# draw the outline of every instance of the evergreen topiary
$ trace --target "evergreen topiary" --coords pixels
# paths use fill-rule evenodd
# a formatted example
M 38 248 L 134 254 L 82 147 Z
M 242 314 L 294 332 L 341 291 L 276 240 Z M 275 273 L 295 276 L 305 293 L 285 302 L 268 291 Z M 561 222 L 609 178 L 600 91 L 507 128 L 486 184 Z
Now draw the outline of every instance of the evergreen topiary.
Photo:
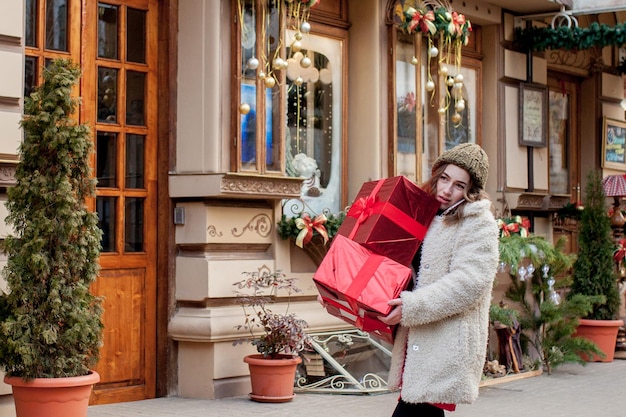
M 583 318 L 602 320 L 612 320 L 617 318 L 620 305 L 619 292 L 617 286 L 617 279 L 613 256 L 615 245 L 613 241 L 610 220 L 607 214 L 606 199 L 602 186 L 602 182 L 599 174 L 593 171 L 588 174 L 588 182 L 585 190 L 584 207 L 581 217 L 578 238 L 578 256 L 574 265 L 572 286 L 571 287 L 570 296 L 577 294 L 592 296 L 601 296 L 605 297 L 605 302 L 595 304 L 591 313 Z
M 71 94 L 80 76 L 80 68 L 67 60 L 55 60 L 43 71 L 43 82 L 25 101 L 25 115 L 21 123 L 25 137 L 19 149 L 20 159 L 15 173 L 16 185 L 8 190 L 8 224 L 13 225 L 14 235 L 8 236 L 4 243 L 8 261 L 3 271 L 9 291 L 1 297 L 0 320 L 0 364 L 9 376 L 17 376 L 25 379 L 66 377 L 86 375 L 96 362 L 102 338 L 101 300 L 90 293 L 90 286 L 97 277 L 101 237 L 97 215 L 85 206 L 86 199 L 95 196 L 95 182 L 89 164 L 93 149 L 89 128 L 72 121 L 79 100 Z

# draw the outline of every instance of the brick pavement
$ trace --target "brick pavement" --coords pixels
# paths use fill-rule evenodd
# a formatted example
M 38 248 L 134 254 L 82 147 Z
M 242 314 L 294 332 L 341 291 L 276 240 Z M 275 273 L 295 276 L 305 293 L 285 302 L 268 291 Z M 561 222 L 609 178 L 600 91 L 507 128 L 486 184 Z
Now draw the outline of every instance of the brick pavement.
M 590 363 L 585 366 L 570 364 L 561 366 L 550 375 L 543 375 L 481 388 L 480 397 L 473 405 L 460 405 L 455 412 L 445 413 L 447 417 L 620 417 L 626 417 L 626 360 L 617 359 L 611 363 Z M 359 417 L 390 417 L 398 395 L 391 393 L 372 395 L 351 395 L 305 394 L 299 393 L 292 402 L 281 404 L 263 404 L 250 401 L 246 396 L 216 400 L 198 400 L 173 397 L 142 401 L 89 407 L 88 417 L 133 417 L 142 416 L 165 417 L 230 417 L 252 415 L 256 417 L 324 416 Z

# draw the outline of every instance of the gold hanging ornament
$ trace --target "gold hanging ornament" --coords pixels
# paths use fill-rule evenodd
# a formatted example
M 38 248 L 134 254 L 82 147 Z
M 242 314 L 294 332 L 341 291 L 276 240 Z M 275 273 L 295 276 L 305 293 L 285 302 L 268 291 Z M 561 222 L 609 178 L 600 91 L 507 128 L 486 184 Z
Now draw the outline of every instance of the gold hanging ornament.
M 398 0 L 394 9 L 394 24 L 398 28 L 409 35 L 419 33 L 426 38 L 428 43 L 427 58 L 427 80 L 425 86 L 426 91 L 431 92 L 431 101 L 435 98 L 436 84 L 431 73 L 431 59 L 438 59 L 439 74 L 446 86 L 443 104 L 438 110 L 439 114 L 443 116 L 454 101 L 455 112 L 451 117 L 452 122 L 457 124 L 462 122 L 461 112 L 465 111 L 465 101 L 463 97 L 464 80 L 461 70 L 462 47 L 468 44 L 470 34 L 472 30 L 470 21 L 466 19 L 464 15 L 453 11 L 448 1 L 444 0 Z M 435 41 L 439 43 L 435 47 Z

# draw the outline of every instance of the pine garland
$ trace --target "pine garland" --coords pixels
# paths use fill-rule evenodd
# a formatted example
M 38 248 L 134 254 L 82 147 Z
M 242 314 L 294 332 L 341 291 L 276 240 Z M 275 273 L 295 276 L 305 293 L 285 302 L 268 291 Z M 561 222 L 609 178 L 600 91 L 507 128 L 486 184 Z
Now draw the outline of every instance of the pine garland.
M 605 24 L 601 24 L 594 22 L 585 28 L 561 26 L 559 27 L 542 27 L 516 28 L 514 45 L 520 50 L 526 52 L 542 52 L 546 50 L 562 50 L 575 51 L 589 49 L 594 47 L 619 46 L 626 44 L 626 23 L 620 24 L 613 27 Z

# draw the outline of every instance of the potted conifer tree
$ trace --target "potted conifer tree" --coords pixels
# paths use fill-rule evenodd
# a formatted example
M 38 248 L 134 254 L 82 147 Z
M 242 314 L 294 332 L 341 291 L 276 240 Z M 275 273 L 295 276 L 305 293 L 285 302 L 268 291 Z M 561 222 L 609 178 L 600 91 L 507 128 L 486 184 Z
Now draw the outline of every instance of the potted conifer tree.
M 577 330 L 577 335 L 591 340 L 602 350 L 605 355 L 594 355 L 590 360 L 608 362 L 613 361 L 618 329 L 623 323 L 618 317 L 620 303 L 617 282 L 617 273 L 613 258 L 615 244 L 612 238 L 610 220 L 607 213 L 606 198 L 602 186 L 602 181 L 599 174 L 593 171 L 588 174 L 587 183 L 585 190 L 584 207 L 579 224 L 578 244 L 579 248 L 578 255 L 573 268 L 573 280 L 569 296 L 580 294 L 590 296 L 601 296 L 604 302 L 595 304 L 591 313 L 583 317 Z
M 9 290 L 0 299 L 0 365 L 6 373 L 5 381 L 12 386 L 18 417 L 33 416 L 86 416 L 92 386 L 99 381 L 99 375 L 90 369 L 97 361 L 102 338 L 101 304 L 99 299 L 90 293 L 90 286 L 97 276 L 101 237 L 97 214 L 87 209 L 86 199 L 95 196 L 95 179 L 92 175 L 89 162 L 93 149 L 89 128 L 72 120 L 79 101 L 71 92 L 81 76 L 79 67 L 67 60 L 54 60 L 43 72 L 43 82 L 25 100 L 25 115 L 21 123 L 25 136 L 19 150 L 20 159 L 15 174 L 16 184 L 8 190 L 7 223 L 13 226 L 13 234 L 6 238 L 4 245 L 8 260 L 3 272 Z M 80 393 L 65 401 L 60 397 L 71 389 L 78 384 Z M 49 391 L 40 387 L 51 388 L 53 393 L 46 395 L 54 401 L 47 404 L 39 395 Z M 36 394 L 29 390 L 36 387 Z

